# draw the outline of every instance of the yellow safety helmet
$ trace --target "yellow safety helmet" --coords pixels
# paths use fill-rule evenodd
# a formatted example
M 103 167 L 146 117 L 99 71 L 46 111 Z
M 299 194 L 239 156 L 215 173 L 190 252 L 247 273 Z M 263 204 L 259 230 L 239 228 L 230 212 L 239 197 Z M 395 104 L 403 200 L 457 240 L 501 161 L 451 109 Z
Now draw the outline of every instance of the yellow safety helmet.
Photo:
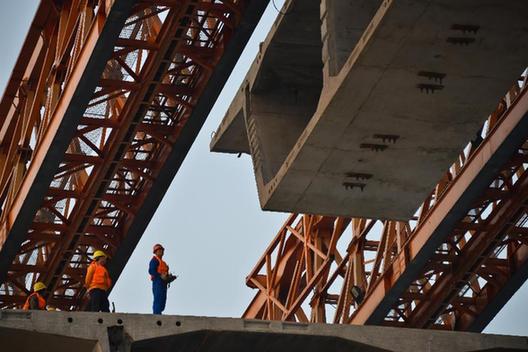
M 107 256 L 104 252 L 100 250 L 96 250 L 93 255 L 93 258 L 96 259 L 100 257 L 107 257 Z
M 40 282 L 36 282 L 33 287 L 34 292 L 37 292 L 41 290 L 46 289 L 46 285 L 42 282 L 38 281 Z

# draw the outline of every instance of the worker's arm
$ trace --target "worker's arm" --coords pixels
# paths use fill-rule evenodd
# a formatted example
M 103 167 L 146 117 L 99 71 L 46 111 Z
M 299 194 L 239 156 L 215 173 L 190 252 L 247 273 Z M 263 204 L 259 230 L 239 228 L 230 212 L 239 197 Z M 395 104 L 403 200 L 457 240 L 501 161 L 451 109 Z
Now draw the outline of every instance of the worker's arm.
M 36 295 L 34 295 L 30 297 L 29 302 L 29 308 L 32 310 L 38 310 L 39 308 L 39 303 L 38 299 Z
M 90 265 L 87 270 L 87 272 L 85 280 L 85 287 L 88 289 L 90 286 L 93 276 L 93 275 L 95 271 L 95 267 L 94 265 Z
M 108 289 L 110 289 L 112 285 L 112 281 L 108 272 L 107 270 L 106 272 L 106 282 Z
M 159 262 L 154 258 L 152 258 L 149 264 L 149 274 L 154 278 L 152 279 L 160 278 L 160 275 L 157 270 L 158 270 Z

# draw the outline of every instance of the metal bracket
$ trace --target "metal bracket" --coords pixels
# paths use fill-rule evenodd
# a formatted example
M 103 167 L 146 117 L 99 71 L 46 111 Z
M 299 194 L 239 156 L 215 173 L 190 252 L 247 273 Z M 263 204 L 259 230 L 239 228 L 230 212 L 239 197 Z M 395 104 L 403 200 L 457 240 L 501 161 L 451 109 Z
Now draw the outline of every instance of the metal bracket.
M 389 142 L 387 143 L 395 144 L 400 137 L 399 135 L 385 134 L 374 134 L 373 137 L 375 139 L 381 139 L 383 143 Z
M 359 145 L 361 149 L 368 149 L 372 150 L 376 152 L 380 152 L 385 150 L 389 147 L 387 145 L 381 144 L 363 143 Z
M 418 74 L 418 76 L 422 77 L 426 77 L 426 78 L 435 82 L 437 82 L 440 84 L 442 84 L 443 79 L 447 76 L 446 75 L 445 73 L 434 72 L 428 71 L 419 71 Z
M 373 174 L 361 173 L 348 172 L 344 175 L 348 178 L 353 178 L 359 181 L 363 181 L 372 178 Z
M 444 85 L 434 84 L 418 84 L 417 87 L 422 93 L 424 92 L 427 94 L 432 93 L 430 94 L 434 94 L 434 92 L 438 90 L 442 90 L 444 87 Z
M 467 37 L 448 37 L 446 41 L 451 44 L 458 45 L 462 45 L 467 46 L 470 44 L 475 42 L 476 40 L 475 38 Z
M 452 30 L 455 30 L 463 32 L 464 34 L 469 33 L 471 33 L 476 34 L 480 28 L 480 26 L 478 25 L 467 25 L 457 24 L 453 24 L 451 27 Z
M 342 184 L 346 190 L 352 190 L 355 188 L 359 188 L 363 193 L 363 191 L 366 186 L 366 184 L 364 183 L 345 182 Z

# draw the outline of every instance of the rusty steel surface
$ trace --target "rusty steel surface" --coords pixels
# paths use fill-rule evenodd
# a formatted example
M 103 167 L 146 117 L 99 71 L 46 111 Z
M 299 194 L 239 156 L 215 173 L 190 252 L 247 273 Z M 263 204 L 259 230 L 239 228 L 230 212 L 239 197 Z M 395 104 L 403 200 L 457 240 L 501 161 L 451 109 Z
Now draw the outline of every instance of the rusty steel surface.
M 414 219 L 408 222 L 291 214 L 246 280 L 247 285 L 258 290 L 242 317 L 248 318 L 308 322 L 387 325 L 405 327 L 473 331 L 481 331 L 528 277 L 528 109 L 527 78 L 525 74 L 514 85 L 487 120 L 478 135 L 468 145 L 418 210 Z
M 0 308 L 20 307 L 37 279 L 44 282 L 52 293 L 48 301 L 50 305 L 65 310 L 79 309 L 84 301 L 83 276 L 95 249 L 102 249 L 113 257 L 109 265 L 111 276 L 116 280 L 184 158 L 267 3 L 244 0 L 148 0 L 132 1 L 114 0 L 77 1 L 43 1 L 39 7 L 0 105 L 0 196 L 1 206 L 0 229 Z

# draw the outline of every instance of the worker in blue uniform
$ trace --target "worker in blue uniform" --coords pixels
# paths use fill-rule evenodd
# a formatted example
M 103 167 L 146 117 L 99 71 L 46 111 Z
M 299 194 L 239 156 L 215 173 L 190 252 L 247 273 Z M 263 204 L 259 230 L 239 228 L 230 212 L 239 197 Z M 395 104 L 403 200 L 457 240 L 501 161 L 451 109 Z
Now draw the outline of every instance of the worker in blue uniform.
M 149 264 L 149 273 L 152 281 L 153 303 L 153 314 L 162 314 L 166 305 L 168 285 L 178 277 L 170 274 L 168 265 L 163 260 L 164 248 L 160 243 L 153 246 L 153 253 L 154 255 Z

